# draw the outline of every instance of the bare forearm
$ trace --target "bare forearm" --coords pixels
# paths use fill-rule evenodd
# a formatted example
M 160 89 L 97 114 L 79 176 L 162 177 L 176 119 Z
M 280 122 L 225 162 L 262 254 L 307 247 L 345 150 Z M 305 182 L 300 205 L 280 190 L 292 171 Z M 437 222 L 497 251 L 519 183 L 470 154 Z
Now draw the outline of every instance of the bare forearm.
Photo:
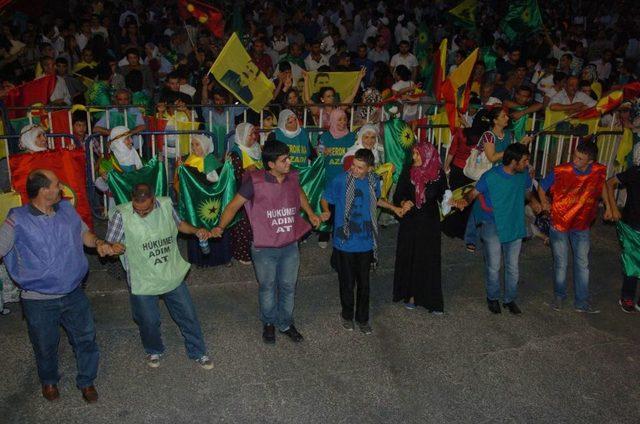
M 184 234 L 195 234 L 198 229 L 185 221 L 181 221 L 179 225 L 178 226 L 178 231 Z

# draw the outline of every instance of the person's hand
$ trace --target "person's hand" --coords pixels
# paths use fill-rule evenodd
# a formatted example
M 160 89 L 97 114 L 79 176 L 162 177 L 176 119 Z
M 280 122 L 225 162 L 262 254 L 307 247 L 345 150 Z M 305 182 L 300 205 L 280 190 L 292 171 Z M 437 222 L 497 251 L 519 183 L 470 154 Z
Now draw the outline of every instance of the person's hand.
M 202 86 L 204 87 L 208 87 L 209 82 L 209 78 L 208 74 L 205 74 L 202 79 Z
M 195 233 L 196 237 L 198 237 L 198 239 L 202 241 L 206 240 L 210 238 L 210 232 L 203 228 L 198 228 Z
M 449 174 L 450 172 L 450 166 L 445 166 L 444 169 L 445 174 Z
M 111 255 L 115 256 L 120 255 L 124 253 L 126 249 L 124 245 L 120 243 L 114 243 L 110 245 L 111 247 L 112 253 Z
M 528 146 L 531 143 L 533 139 L 533 137 L 529 135 L 525 135 L 520 141 L 520 143 Z
M 511 117 L 513 120 L 517 120 L 521 118 L 521 117 L 525 115 L 524 111 L 516 111 L 512 113 L 511 112 Z
M 307 78 L 308 80 L 308 72 L 306 70 L 302 70 L 301 72 L 302 76 L 306 82 Z
M 331 212 L 329 211 L 325 211 L 327 212 L 322 212 L 320 215 L 320 220 L 323 222 L 325 222 L 329 220 L 331 216 Z
M 545 200 L 543 200 L 540 202 L 541 204 L 542 211 L 547 212 L 549 212 L 551 208 L 551 206 L 549 202 Z
M 110 244 L 100 240 L 101 241 L 96 241 L 96 248 L 97 252 L 100 257 L 111 256 L 113 255 L 113 250 L 111 245 Z
M 450 205 L 462 211 L 463 210 L 468 206 L 468 202 L 464 199 L 460 199 L 456 200 L 451 199 L 449 203 L 450 203 Z
M 408 212 L 410 209 L 414 207 L 414 203 L 411 201 L 410 200 L 402 202 L 401 206 L 404 213 Z
M 219 238 L 222 237 L 224 231 L 221 227 L 217 226 L 218 227 L 214 227 L 210 232 L 211 237 L 215 238 Z
M 367 72 L 366 67 L 362 66 L 359 71 L 359 76 L 358 74 L 359 79 L 363 79 Z
M 319 217 L 315 214 L 310 214 L 308 217 L 310 222 L 314 228 L 318 228 L 321 223 L 321 218 Z
M 530 206 L 535 215 L 537 215 L 541 213 L 543 211 L 542 208 L 541 204 L 537 202 L 532 202 L 531 201 Z
M 400 207 L 395 207 L 393 210 L 393 211 L 398 217 L 402 218 L 406 213 L 405 209 Z

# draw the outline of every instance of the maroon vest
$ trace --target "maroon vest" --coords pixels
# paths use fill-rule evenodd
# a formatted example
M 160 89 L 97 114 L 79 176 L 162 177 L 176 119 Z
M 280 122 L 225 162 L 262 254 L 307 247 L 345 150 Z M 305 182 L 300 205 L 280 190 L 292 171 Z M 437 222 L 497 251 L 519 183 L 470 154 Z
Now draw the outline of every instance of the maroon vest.
M 253 245 L 258 248 L 273 248 L 282 247 L 295 242 L 312 228 L 299 214 L 300 206 L 300 190 L 297 170 L 288 173 L 282 183 L 265 181 L 266 170 L 257 170 L 250 173 L 253 186 L 253 198 L 245 203 L 245 208 L 250 221 L 253 233 Z

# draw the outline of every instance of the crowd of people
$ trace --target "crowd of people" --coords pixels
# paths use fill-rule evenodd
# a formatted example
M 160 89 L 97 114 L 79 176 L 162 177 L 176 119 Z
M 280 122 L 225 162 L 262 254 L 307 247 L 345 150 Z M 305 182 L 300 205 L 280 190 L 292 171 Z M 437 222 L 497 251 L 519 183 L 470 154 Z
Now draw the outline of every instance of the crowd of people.
M 238 189 L 213 229 L 197 228 L 174 210 L 176 192 L 157 197 L 150 183 L 135 184 L 129 202 L 111 206 L 106 236 L 96 236 L 60 196 L 60 180 L 51 170 L 33 169 L 25 182 L 29 203 L 11 211 L 0 229 L 0 255 L 19 288 L 44 396 L 51 401 L 59 396 L 57 358 L 60 324 L 68 331 L 78 365 L 77 385 L 87 403 L 99 398 L 94 386 L 99 358 L 91 309 L 81 284 L 89 269 L 83 246 L 96 249 L 100 256 L 119 257 L 126 272 L 133 318 L 138 326 L 148 367 L 159 367 L 164 349 L 160 329 L 159 297 L 164 301 L 183 336 L 188 357 L 207 370 L 213 367 L 185 279 L 191 264 L 204 267 L 238 263 L 253 266 L 259 286 L 259 303 L 263 342 L 276 343 L 276 330 L 298 344 L 305 339 L 293 323 L 294 301 L 300 261 L 299 245 L 316 233 L 320 249 L 333 245 L 330 266 L 338 273 L 341 325 L 346 330 L 372 334 L 369 292 L 370 272 L 377 262 L 381 226 L 398 224 L 392 300 L 411 310 L 421 306 L 436 316 L 445 313 L 441 269 L 441 233 L 462 239 L 468 252 L 483 251 L 487 308 L 493 313 L 522 313 L 517 301 L 520 245 L 534 233 L 550 244 L 553 261 L 551 308 L 567 308 L 569 255 L 573 256 L 574 310 L 579 313 L 598 313 L 589 296 L 589 235 L 601 203 L 605 205 L 604 219 L 618 222 L 624 274 L 619 306 L 626 312 L 640 311 L 637 289 L 640 266 L 640 146 L 640 109 L 636 98 L 602 120 L 630 135 L 610 179 L 605 165 L 598 163 L 598 144 L 588 135 L 569 147 L 572 160 L 556 166 L 542 178 L 532 170 L 532 136 L 516 124 L 535 114 L 584 111 L 617 86 L 635 81 L 640 57 L 636 17 L 624 13 L 627 1 L 604 6 L 592 1 L 561 4 L 540 0 L 545 26 L 517 41 L 507 39 L 499 24 L 508 5 L 478 0 L 474 28 L 454 25 L 447 2 L 315 2 L 247 2 L 228 7 L 227 32 L 239 31 L 256 67 L 275 82 L 273 102 L 261 115 L 246 110 L 208 72 L 225 40 L 215 38 L 194 20 L 181 20 L 172 1 L 75 1 L 62 12 L 54 7 L 36 21 L 21 13 L 5 14 L 1 38 L 3 92 L 45 74 L 57 76 L 50 104 L 103 106 L 104 111 L 75 110 L 71 115 L 73 135 L 80 147 L 109 159 L 96 168 L 95 188 L 108 194 L 107 172 L 133 173 L 144 165 L 139 152 L 149 153 L 147 138 L 140 137 L 151 117 L 167 120 L 167 130 L 192 120 L 226 127 L 219 139 L 195 134 L 184 147 L 180 137 L 168 136 L 158 154 L 166 156 L 170 174 L 182 163 L 213 185 L 220 178 L 224 161 L 231 162 Z M 377 171 L 389 162 L 382 119 L 395 113 L 390 109 L 378 110 L 380 101 L 393 96 L 399 103 L 420 97 L 433 100 L 425 70 L 416 51 L 419 36 L 426 36 L 433 50 L 444 37 L 449 40 L 447 71 L 455 70 L 476 46 L 484 50 L 472 73 L 470 103 L 446 153 L 429 139 L 412 140 L 405 167 L 398 170 L 392 186 L 383 188 Z M 293 165 L 308 165 L 316 156 L 324 156 L 326 182 L 318 210 L 310 205 Z M 359 71 L 355 88 L 344 99 L 329 85 L 312 94 L 307 80 L 310 72 Z M 45 130 L 37 123 L 20 128 L 20 149 L 36 154 L 49 148 Z M 396 116 L 420 126 L 417 108 L 407 101 Z M 83 146 L 89 129 L 106 137 L 106 152 L 96 145 Z M 189 236 L 188 262 L 178 250 L 178 232 Z M 483 173 L 470 172 L 469 157 L 484 161 Z M 320 136 L 315 139 L 305 127 L 305 109 Z M 621 213 L 617 191 L 626 188 L 626 202 Z

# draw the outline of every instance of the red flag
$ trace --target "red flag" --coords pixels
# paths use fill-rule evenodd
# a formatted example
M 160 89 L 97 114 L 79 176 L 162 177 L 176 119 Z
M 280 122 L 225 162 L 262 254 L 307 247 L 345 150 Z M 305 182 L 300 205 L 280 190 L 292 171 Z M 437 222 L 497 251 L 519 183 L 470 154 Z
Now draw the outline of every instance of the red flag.
M 623 90 L 616 90 L 605 96 L 600 99 L 595 106 L 584 110 L 581 112 L 575 115 L 575 119 L 582 119 L 580 120 L 597 118 L 603 114 L 607 113 L 618 107 L 622 103 L 623 97 Z
M 30 172 L 36 169 L 47 169 L 53 171 L 60 180 L 63 190 L 63 198 L 67 199 L 74 205 L 80 216 L 89 228 L 93 228 L 92 214 L 87 195 L 85 155 L 84 150 L 67 150 L 63 149 L 36 153 L 23 153 L 12 155 L 9 159 L 13 188 L 21 195 L 23 204 L 29 201 L 26 192 L 26 180 Z
M 47 104 L 55 87 L 57 79 L 55 75 L 48 75 L 42 77 L 15 87 L 8 92 L 5 101 L 5 106 L 9 108 L 12 107 L 26 107 L 38 103 L 43 104 Z M 26 110 L 9 110 L 9 118 L 13 119 L 26 116 Z
M 205 26 L 218 38 L 222 38 L 224 31 L 224 21 L 221 11 L 214 7 L 201 1 L 195 0 L 179 0 L 178 5 L 178 11 L 183 20 L 189 17 L 194 17 L 201 24 Z
M 152 132 L 159 131 L 164 131 L 168 122 L 167 119 L 158 118 L 151 116 L 146 117 L 147 125 L 147 130 Z M 163 150 L 164 144 L 164 135 L 156 135 L 151 138 L 155 138 L 155 143 L 156 147 L 155 148 L 156 154 Z
M 633 83 L 626 84 L 622 86 L 622 87 L 624 94 L 624 99 L 632 100 L 636 98 L 640 97 L 640 82 L 631 82 Z

